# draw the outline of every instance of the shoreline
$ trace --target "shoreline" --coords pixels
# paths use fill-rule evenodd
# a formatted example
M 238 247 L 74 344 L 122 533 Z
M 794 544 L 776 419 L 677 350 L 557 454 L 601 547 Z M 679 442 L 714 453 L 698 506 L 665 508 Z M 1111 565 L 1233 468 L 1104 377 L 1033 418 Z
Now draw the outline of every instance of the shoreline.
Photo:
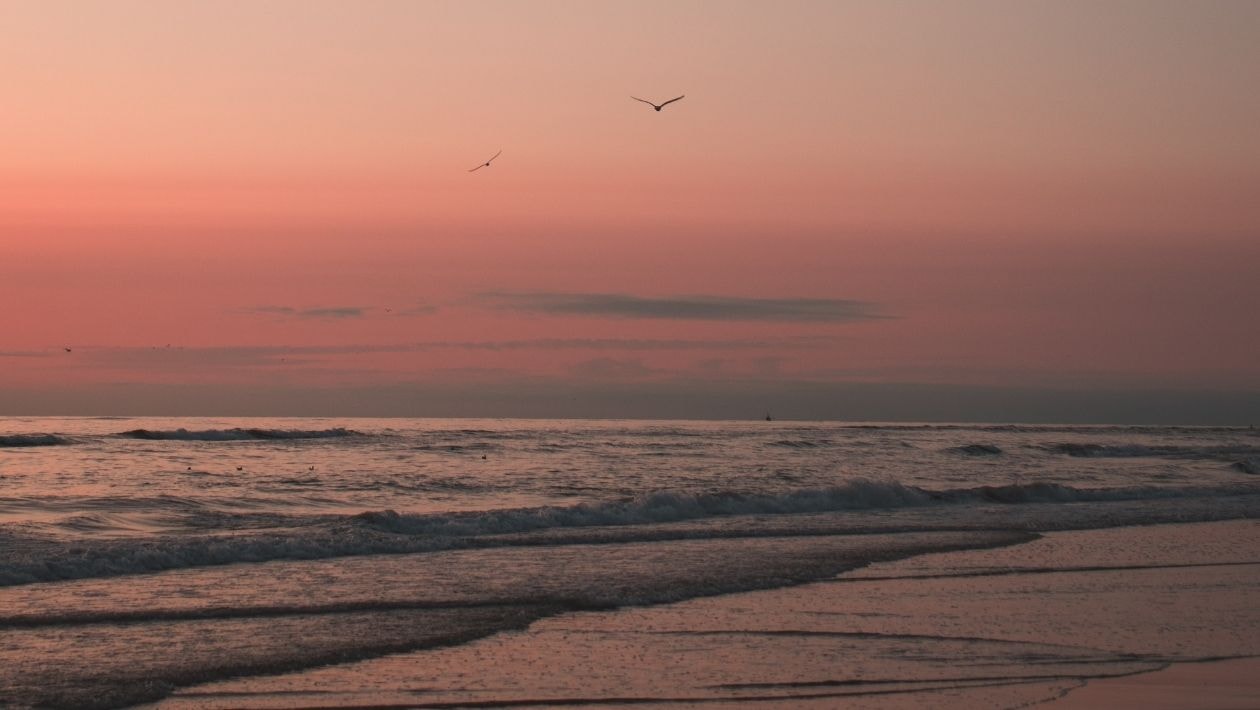
M 1233 658 L 1175 662 L 1162 669 L 1122 677 L 1085 680 L 1081 686 L 1066 690 L 1062 696 L 1039 704 L 1049 710 L 1092 710 L 1100 707 L 1115 710 L 1253 710 L 1260 706 L 1260 655 Z
M 974 707 L 1139 708 L 1202 708 L 1242 710 L 1232 697 L 1260 697 L 1255 683 L 1235 683 L 1232 668 L 1244 667 L 1244 677 L 1260 678 L 1260 612 L 1247 604 L 1260 584 L 1260 560 L 1251 559 L 1260 547 L 1260 521 L 1239 520 L 1055 532 L 1021 545 L 930 554 L 874 564 L 813 584 L 692 599 L 670 604 L 567 614 L 534 622 L 527 628 L 462 645 L 266 677 L 246 678 L 188 688 L 153 706 L 165 710 L 219 710 L 223 708 L 520 706 L 648 702 L 659 707 L 744 707 L 750 701 L 764 707 L 905 709 L 923 707 L 962 710 Z M 1191 664 L 1195 656 L 1246 655 L 1239 659 Z M 1169 706 L 1151 704 L 1162 699 L 1179 699 Z

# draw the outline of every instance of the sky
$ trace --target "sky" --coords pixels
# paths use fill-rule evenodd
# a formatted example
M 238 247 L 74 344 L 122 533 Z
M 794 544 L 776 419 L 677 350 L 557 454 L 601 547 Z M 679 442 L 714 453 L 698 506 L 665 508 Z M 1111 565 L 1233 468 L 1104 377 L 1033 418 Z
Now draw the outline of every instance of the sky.
M 661 2 L 476 2 L 269 0 L 254 2 L 0 0 L 0 415 L 82 414 L 693 417 L 1191 423 L 1260 423 L 1260 90 L 1260 2 L 1146 0 Z M 630 96 L 660 101 L 686 95 L 658 112 Z M 501 150 L 490 167 L 468 171 Z

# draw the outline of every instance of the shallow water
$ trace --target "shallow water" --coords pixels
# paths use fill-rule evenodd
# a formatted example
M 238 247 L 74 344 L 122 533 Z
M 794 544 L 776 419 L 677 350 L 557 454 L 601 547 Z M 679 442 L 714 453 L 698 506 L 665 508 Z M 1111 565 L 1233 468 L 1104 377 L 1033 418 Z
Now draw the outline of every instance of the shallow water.
M 222 682 L 183 690 L 159 706 L 163 710 L 216 710 L 224 708 L 365 707 L 447 707 L 461 703 L 492 707 L 618 702 L 656 707 L 789 707 L 971 710 L 975 708 L 1019 708 L 1056 698 L 1090 681 L 1158 670 L 1170 663 L 1260 654 L 1260 610 L 1253 601 L 1260 588 L 1260 520 L 1057 532 L 1024 544 L 919 556 L 873 564 L 815 584 L 691 600 L 669 605 L 556 615 L 528 627 L 470 643 L 275 676 Z M 864 536 L 866 545 L 888 548 L 908 540 L 903 535 Z
M 1260 435 L 1244 428 L 897 425 L 776 422 L 686 422 L 340 419 L 33 419 L 0 419 L 0 699 L 14 706 L 117 707 L 162 697 L 178 688 L 226 677 L 271 673 L 468 641 L 568 612 L 653 604 L 821 580 L 880 560 L 913 559 L 926 552 L 1015 545 L 1044 530 L 1084 530 L 1166 522 L 1248 518 L 1260 515 L 1260 479 L 1246 471 L 1260 456 Z

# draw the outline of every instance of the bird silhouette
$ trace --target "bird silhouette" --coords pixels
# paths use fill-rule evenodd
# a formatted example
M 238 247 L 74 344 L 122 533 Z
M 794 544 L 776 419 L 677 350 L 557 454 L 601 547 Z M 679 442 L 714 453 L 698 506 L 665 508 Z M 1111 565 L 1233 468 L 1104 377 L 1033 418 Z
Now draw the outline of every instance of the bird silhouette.
M 678 97 L 666 101 L 659 105 L 647 100 L 642 99 L 637 97 L 631 96 L 632 99 L 645 103 L 653 107 L 655 111 L 660 112 L 664 106 L 679 100 L 685 97 L 685 95 L 681 95 Z
M 483 163 L 469 170 L 468 172 L 473 172 L 482 168 L 490 166 L 491 162 L 501 154 L 503 150 L 500 150 L 493 156 L 487 160 Z

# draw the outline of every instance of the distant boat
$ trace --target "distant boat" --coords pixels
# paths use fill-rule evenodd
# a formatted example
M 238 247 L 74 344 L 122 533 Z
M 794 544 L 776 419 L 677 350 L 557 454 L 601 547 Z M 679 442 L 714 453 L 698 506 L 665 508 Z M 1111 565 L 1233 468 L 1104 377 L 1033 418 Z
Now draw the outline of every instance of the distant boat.
M 773 419 L 770 413 L 766 413 L 765 417 L 765 421 L 773 421 Z

